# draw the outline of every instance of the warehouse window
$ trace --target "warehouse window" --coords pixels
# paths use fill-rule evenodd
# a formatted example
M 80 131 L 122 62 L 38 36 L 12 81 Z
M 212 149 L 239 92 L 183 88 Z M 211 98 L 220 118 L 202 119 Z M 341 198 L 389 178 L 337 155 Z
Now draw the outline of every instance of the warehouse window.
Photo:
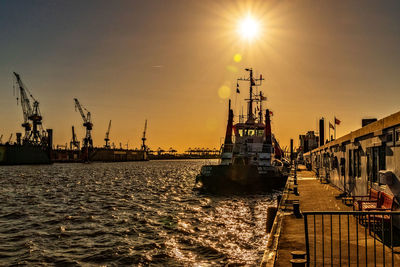
M 348 151 L 349 153 L 349 164 L 348 173 L 349 177 L 353 177 L 353 169 L 354 167 L 353 162 L 354 164 L 353 157 L 353 151 L 355 150 L 350 150 Z
M 356 163 L 357 169 L 357 177 L 361 177 L 361 149 L 359 149 L 361 148 L 357 149 L 357 165 Z
M 379 170 L 385 170 L 386 168 L 386 147 L 384 146 L 380 146 L 379 149 Z
M 367 148 L 367 167 L 368 181 L 374 183 L 379 182 L 378 180 L 379 170 L 385 170 L 386 168 L 386 147 L 384 146 L 378 146 L 380 147 L 375 147 Z
M 388 146 L 392 146 L 394 145 L 393 138 L 394 140 L 393 135 L 393 130 L 389 130 L 386 134 L 386 145 Z
M 400 145 L 400 129 L 396 129 L 395 134 L 395 139 L 396 145 Z

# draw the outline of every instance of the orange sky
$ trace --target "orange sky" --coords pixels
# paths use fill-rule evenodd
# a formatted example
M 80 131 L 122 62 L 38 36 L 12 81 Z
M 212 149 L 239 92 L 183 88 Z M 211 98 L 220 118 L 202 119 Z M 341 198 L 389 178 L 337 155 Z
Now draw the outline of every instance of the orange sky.
M 299 134 L 316 129 L 317 119 L 322 116 L 332 120 L 335 114 L 343 122 L 338 128 L 338 136 L 359 128 L 363 117 L 384 117 L 399 110 L 400 50 L 400 36 L 399 3 L 387 1 L 384 5 L 376 1 L 354 1 L 350 3 L 333 1 L 118 1 L 111 3 L 107 1 L 51 1 L 4 1 L 0 7 L 0 56 L 0 134 L 8 137 L 11 132 L 21 131 L 22 113 L 13 95 L 11 71 L 19 72 L 24 82 L 40 102 L 45 127 L 54 129 L 55 144 L 64 144 L 71 139 L 71 126 L 75 125 L 79 139 L 83 139 L 84 131 L 80 116 L 74 109 L 73 97 L 77 97 L 84 106 L 91 111 L 94 125 L 93 136 L 95 145 L 102 146 L 109 119 L 113 119 L 110 140 L 116 144 L 129 142 L 130 147 L 139 147 L 145 119 L 148 119 L 148 144 L 152 149 L 173 147 L 181 151 L 191 147 L 219 147 L 221 138 L 225 132 L 227 116 L 227 100 L 220 97 L 217 90 L 225 85 L 232 89 L 231 97 L 237 114 L 240 106 L 247 95 L 244 86 L 237 97 L 234 93 L 237 78 L 244 75 L 244 67 L 251 67 L 266 78 L 262 89 L 269 99 L 266 105 L 274 112 L 272 130 L 284 148 L 292 137 L 297 144 Z M 261 32 L 258 39 L 251 42 L 241 39 L 236 30 L 238 21 L 249 13 L 261 23 Z M 234 62 L 234 54 L 241 54 L 241 62 Z

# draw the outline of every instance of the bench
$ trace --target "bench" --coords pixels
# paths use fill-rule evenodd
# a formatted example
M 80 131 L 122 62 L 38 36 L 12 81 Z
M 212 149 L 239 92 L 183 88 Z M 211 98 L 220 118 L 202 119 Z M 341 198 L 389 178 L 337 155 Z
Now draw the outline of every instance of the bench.
M 371 188 L 369 194 L 370 195 L 358 196 L 352 196 L 353 202 L 353 210 L 358 211 L 364 211 L 367 209 L 380 207 L 381 203 L 379 203 L 380 199 L 381 192 Z
M 371 233 L 372 226 L 374 231 L 378 230 L 381 231 L 383 226 L 386 224 L 390 224 L 391 216 L 382 214 L 382 215 L 378 214 L 374 214 L 372 215 L 368 215 L 368 224 L 369 232 Z M 366 211 L 391 211 L 393 210 L 395 201 L 394 200 L 394 196 L 388 194 L 384 192 L 381 192 L 378 203 L 380 204 L 378 207 L 374 208 L 367 208 Z

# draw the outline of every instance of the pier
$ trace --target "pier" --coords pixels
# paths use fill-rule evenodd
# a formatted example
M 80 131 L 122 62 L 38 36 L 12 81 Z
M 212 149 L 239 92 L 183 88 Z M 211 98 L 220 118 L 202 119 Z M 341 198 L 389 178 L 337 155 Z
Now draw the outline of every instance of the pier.
M 387 232 L 382 229 L 374 229 L 376 224 L 372 224 L 369 229 L 358 222 L 351 206 L 346 206 L 339 197 L 342 192 L 322 179 L 317 178 L 313 172 L 306 170 L 304 166 L 300 166 L 297 175 L 297 191 L 293 177 L 287 184 L 268 244 L 261 266 L 291 266 L 292 251 L 307 251 L 307 242 L 309 254 L 309 266 L 341 266 L 358 265 L 383 266 L 398 266 L 400 259 L 399 237 L 397 231 Z M 301 211 L 301 216 L 295 216 L 294 203 L 298 203 Z M 305 228 L 308 232 L 308 243 L 306 239 Z M 307 219 L 303 216 L 308 213 Z

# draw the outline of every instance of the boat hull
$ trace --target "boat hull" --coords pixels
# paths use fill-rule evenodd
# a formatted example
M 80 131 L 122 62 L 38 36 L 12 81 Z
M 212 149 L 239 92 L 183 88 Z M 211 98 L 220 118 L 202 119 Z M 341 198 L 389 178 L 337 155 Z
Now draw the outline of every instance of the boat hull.
M 13 165 L 36 164 L 52 164 L 50 157 L 49 151 L 46 147 L 31 145 L 0 145 L 0 165 Z
M 148 161 L 147 152 L 140 150 L 133 150 L 117 149 L 113 149 L 95 148 L 94 150 L 90 151 L 89 156 L 89 161 L 111 162 L 115 162 L 138 161 Z
M 207 165 L 202 167 L 202 172 L 196 177 L 196 182 L 201 182 L 201 191 L 217 194 L 230 194 L 235 193 L 239 194 L 244 193 L 256 193 L 269 192 L 273 190 L 279 190 L 285 186 L 288 176 L 283 170 L 275 167 L 265 167 L 260 170 L 257 166 L 251 165 Z

